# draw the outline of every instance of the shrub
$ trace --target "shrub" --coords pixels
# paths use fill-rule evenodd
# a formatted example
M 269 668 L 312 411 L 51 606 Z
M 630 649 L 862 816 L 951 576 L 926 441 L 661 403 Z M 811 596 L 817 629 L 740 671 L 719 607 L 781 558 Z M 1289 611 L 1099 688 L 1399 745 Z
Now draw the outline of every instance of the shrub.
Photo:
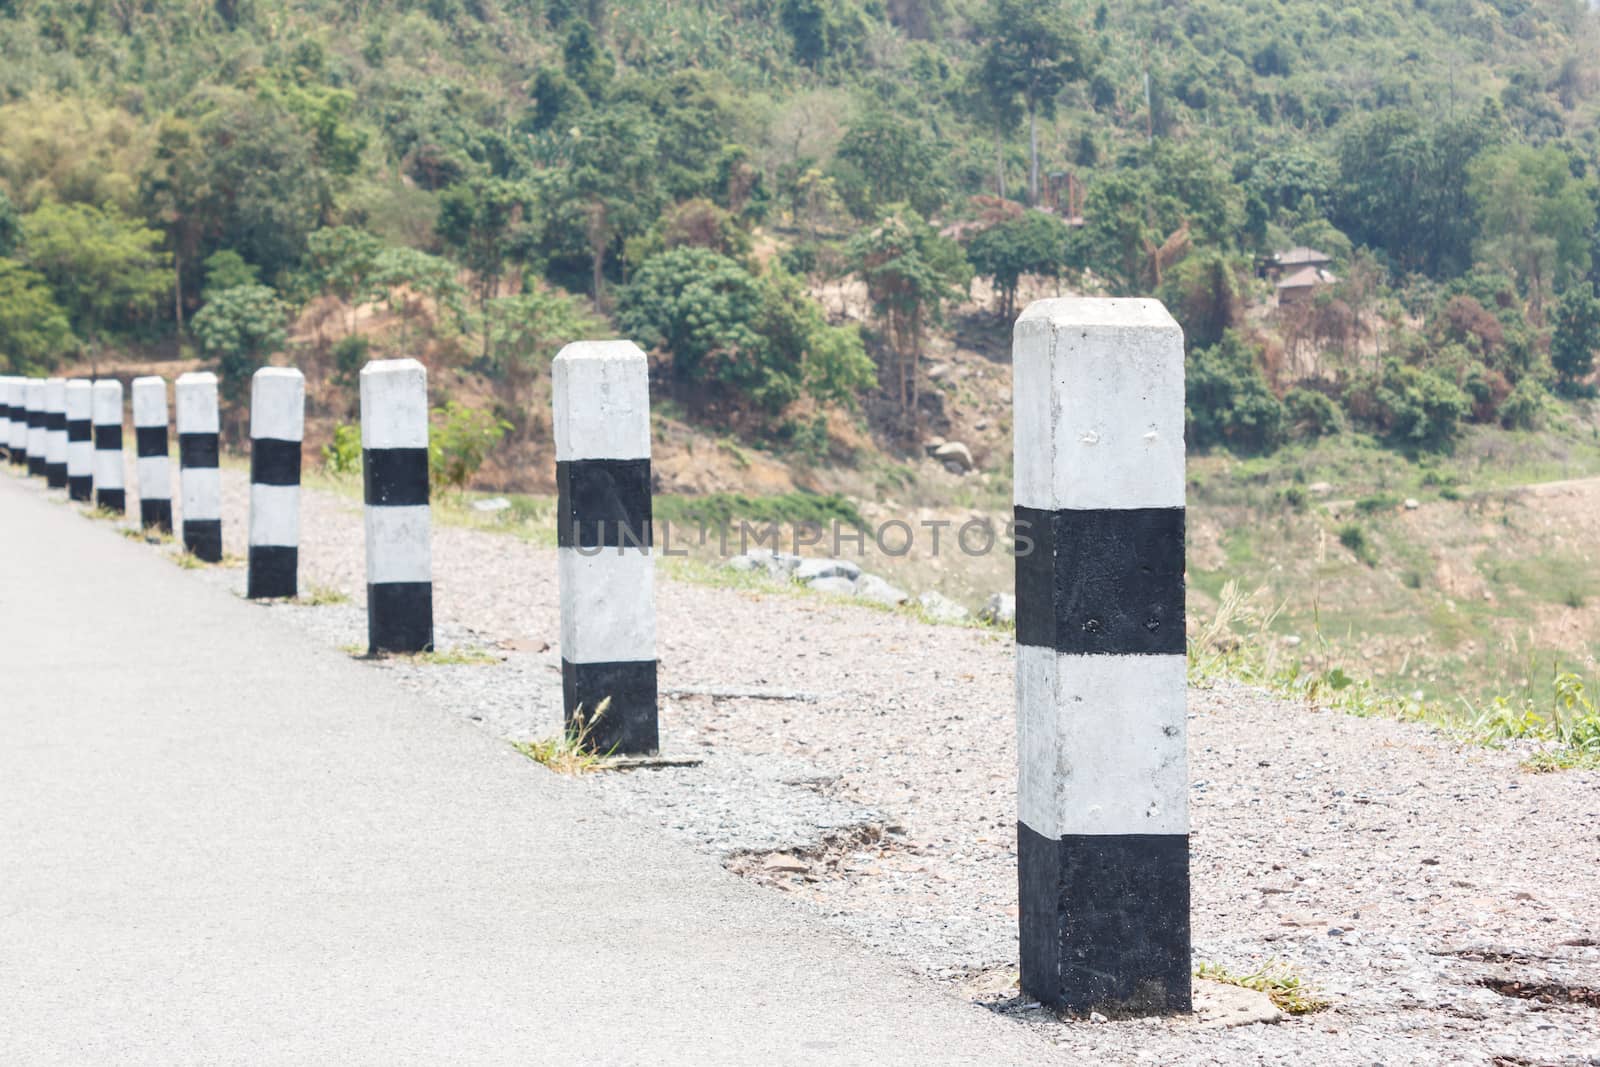
M 1355 555 L 1358 559 L 1369 567 L 1376 566 L 1378 561 L 1375 548 L 1362 527 L 1353 522 L 1340 527 L 1338 537 L 1341 544 Z
M 362 470 L 363 453 L 359 426 L 350 424 L 341 424 L 335 429 L 332 441 L 321 449 L 324 469 L 329 475 L 340 476 L 359 474 Z
M 1538 429 L 1543 419 L 1546 395 L 1542 385 L 1530 378 L 1525 378 L 1511 392 L 1499 408 L 1499 420 L 1506 429 L 1531 430 Z
M 1460 424 L 1470 406 L 1467 396 L 1454 384 L 1436 373 L 1390 362 L 1376 390 L 1375 397 L 1379 425 L 1395 443 L 1427 450 L 1445 450 L 1451 446 L 1460 430 Z
M 1221 342 L 1214 346 L 1189 352 L 1186 386 L 1186 416 L 1189 444 L 1200 449 L 1223 445 L 1242 452 L 1269 451 L 1283 440 L 1285 414 L 1283 404 L 1273 395 L 1256 363 L 1254 351 L 1233 331 L 1226 331 Z
M 1292 435 L 1300 439 L 1315 438 L 1342 433 L 1346 427 L 1346 420 L 1343 412 L 1332 399 L 1325 394 L 1304 388 L 1294 388 L 1284 398 L 1283 403 Z
M 430 436 L 430 468 L 435 482 L 462 491 L 482 466 L 488 454 L 500 441 L 510 428 L 509 424 L 496 418 L 492 413 L 451 401 L 445 406 L 433 410 L 434 424 Z
M 332 347 L 331 352 L 333 357 L 336 381 L 348 387 L 353 387 L 357 384 L 359 372 L 368 360 L 370 346 L 368 338 L 361 334 L 350 334 L 339 339 Z

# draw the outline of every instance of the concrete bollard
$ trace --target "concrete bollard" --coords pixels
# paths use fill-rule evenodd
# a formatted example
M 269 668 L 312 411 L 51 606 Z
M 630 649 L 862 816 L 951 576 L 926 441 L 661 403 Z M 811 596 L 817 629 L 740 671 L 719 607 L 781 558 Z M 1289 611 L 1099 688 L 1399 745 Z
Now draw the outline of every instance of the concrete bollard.
M 190 372 L 180 376 L 176 383 L 176 420 L 179 443 L 182 543 L 198 560 L 214 563 L 221 561 L 222 555 L 219 423 L 216 376 L 209 372 Z
M 136 442 L 136 470 L 140 500 L 140 522 L 143 529 L 153 529 L 169 534 L 173 532 L 171 497 L 170 447 L 168 437 L 168 406 L 166 381 L 157 375 L 134 378 L 132 385 L 132 410 Z
M 20 376 L 14 376 L 9 379 L 9 401 L 10 417 L 8 443 L 9 458 L 12 465 L 25 467 L 27 460 L 27 440 L 28 424 L 25 400 L 26 392 L 26 379 Z
M 25 385 L 25 406 L 27 427 L 26 446 L 27 469 L 31 476 L 44 477 L 46 473 L 46 448 L 45 381 L 41 379 L 31 379 Z
M 12 376 L 0 376 L 0 450 L 3 450 L 8 461 L 13 460 L 13 452 L 11 444 L 11 406 Z
M 247 591 L 248 598 L 297 597 L 299 510 L 305 390 L 302 372 L 288 368 L 262 368 L 253 375 L 250 417 L 251 449 L 251 481 Z
M 582 722 L 590 749 L 601 752 L 654 753 L 659 747 L 653 575 L 648 368 L 645 355 L 630 341 L 569 343 L 555 359 L 552 372 L 558 491 L 557 518 L 564 712 L 570 729 Z
M 1044 1003 L 1078 1013 L 1146 1014 L 1187 1012 L 1191 1008 L 1184 591 L 1184 348 L 1181 329 L 1158 301 L 1054 298 L 1035 302 L 1019 317 L 1014 330 L 1014 399 L 1019 795 L 1018 858 L 1022 990 Z
M 65 409 L 67 444 L 66 465 L 67 486 L 70 500 L 91 503 L 93 496 L 93 443 L 91 437 L 91 421 L 93 384 L 87 379 L 71 379 L 65 385 Z
M 429 416 L 426 369 L 414 359 L 370 361 L 359 374 L 364 480 L 369 652 L 414 653 L 433 649 L 433 631 L 429 489 Z
M 94 382 L 92 389 L 93 481 L 96 507 L 123 515 L 126 510 L 125 475 L 123 451 L 123 386 L 116 379 L 100 379 Z
M 46 381 L 44 399 L 45 425 L 45 475 L 48 488 L 67 488 L 67 441 L 65 401 L 66 395 L 66 380 L 59 378 L 51 378 Z

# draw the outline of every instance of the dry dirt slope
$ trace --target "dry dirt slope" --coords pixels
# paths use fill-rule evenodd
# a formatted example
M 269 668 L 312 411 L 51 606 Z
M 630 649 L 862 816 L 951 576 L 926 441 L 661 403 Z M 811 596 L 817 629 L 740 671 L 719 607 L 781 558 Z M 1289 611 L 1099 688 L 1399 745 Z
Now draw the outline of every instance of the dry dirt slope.
M 1420 727 L 1320 713 L 1232 687 L 1192 693 L 1190 722 L 1196 955 L 1243 972 L 1272 959 L 1283 961 L 1332 999 L 1329 1010 L 1276 1025 L 1212 1032 L 1170 1022 L 1064 1023 L 1012 1002 L 1018 1024 L 1039 1027 L 1063 1047 L 1063 1061 L 1399 1063 L 1585 1063 L 1600 1052 L 1600 774 L 1529 775 L 1511 753 L 1458 748 Z M 993 632 L 943 627 L 811 597 L 663 581 L 659 586 L 660 644 L 666 749 L 699 765 L 589 779 L 597 802 L 692 840 L 937 984 L 980 997 L 1004 990 L 1014 957 L 1014 780 L 1010 643 Z M 437 606 L 444 645 L 488 651 L 486 663 L 382 663 L 445 706 L 509 738 L 542 737 L 558 722 L 557 602 L 553 553 L 512 538 L 452 527 L 436 530 Z M 307 493 L 302 556 L 307 582 L 349 594 L 349 603 L 266 607 L 338 644 L 358 644 L 364 633 L 360 510 L 345 497 Z M 228 551 L 242 556 L 246 490 L 242 474 L 226 474 Z M 242 572 L 232 567 L 191 576 L 242 588 Z M 688 694 L 704 688 L 745 695 L 720 698 Z

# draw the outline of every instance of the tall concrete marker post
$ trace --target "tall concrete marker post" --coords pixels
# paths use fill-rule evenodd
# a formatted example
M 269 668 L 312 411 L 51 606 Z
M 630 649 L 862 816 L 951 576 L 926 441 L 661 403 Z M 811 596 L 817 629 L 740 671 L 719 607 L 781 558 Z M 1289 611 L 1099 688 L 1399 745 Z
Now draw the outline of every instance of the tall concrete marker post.
M 65 408 L 67 443 L 66 472 L 69 498 L 75 501 L 93 502 L 93 446 L 91 428 L 93 384 L 89 379 L 72 379 L 65 384 Z
M 49 378 L 45 384 L 44 402 L 45 428 L 45 475 L 48 488 L 67 488 L 67 482 L 66 380 L 59 378 Z
M 1044 1003 L 1078 1013 L 1147 1014 L 1187 1012 L 1191 1008 L 1184 591 L 1184 347 L 1181 329 L 1158 301 L 1125 299 L 1048 299 L 1032 303 L 1014 329 L 1014 399 L 1019 795 L 1019 916 L 1022 989 Z
M 433 649 L 429 460 L 429 415 L 426 368 L 414 359 L 370 361 L 360 373 L 360 394 L 365 510 L 369 652 L 417 653 Z
M 27 437 L 28 425 L 25 401 L 26 391 L 26 379 L 19 376 L 9 379 L 9 403 L 10 417 L 8 447 L 10 461 L 13 466 L 25 466 L 27 461 Z
M 132 410 L 136 443 L 136 471 L 140 504 L 140 528 L 169 534 L 173 531 L 171 499 L 172 495 L 167 387 L 164 379 L 158 376 L 137 377 L 131 382 Z
M 569 343 L 555 358 L 552 371 L 558 493 L 557 519 L 564 710 L 568 727 L 585 729 L 590 749 L 647 755 L 659 749 L 653 568 L 648 367 L 644 353 L 629 340 Z
M 299 510 L 305 391 L 303 375 L 297 369 L 270 367 L 257 370 L 253 376 L 250 414 L 251 470 L 247 598 L 297 597 Z
M 121 515 L 126 513 L 125 475 L 123 451 L 123 388 L 121 382 L 114 379 L 99 379 L 92 385 L 93 481 L 96 507 Z
M 0 451 L 3 451 L 8 461 L 13 459 L 11 441 L 11 393 L 13 380 L 11 376 L 0 376 Z
M 27 469 L 31 476 L 44 477 L 46 473 L 46 441 L 47 437 L 45 403 L 46 382 L 41 378 L 27 381 L 24 395 L 27 428 L 26 445 Z
M 216 563 L 222 560 L 219 418 L 216 376 L 209 372 L 190 372 L 180 376 L 176 383 L 176 419 L 179 442 L 182 539 L 185 549 L 202 561 Z

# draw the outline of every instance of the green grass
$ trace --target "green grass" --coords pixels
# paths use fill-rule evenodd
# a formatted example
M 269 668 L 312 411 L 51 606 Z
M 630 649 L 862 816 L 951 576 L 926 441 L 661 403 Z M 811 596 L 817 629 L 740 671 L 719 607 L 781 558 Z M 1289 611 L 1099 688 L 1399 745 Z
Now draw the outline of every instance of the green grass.
M 1283 963 L 1270 961 L 1254 971 L 1243 973 L 1233 971 L 1222 965 L 1202 961 L 1194 971 L 1196 977 L 1249 989 L 1266 994 L 1278 1009 L 1290 1015 L 1301 1015 L 1313 1013 L 1326 1009 L 1331 1004 Z
M 655 521 L 687 526 L 703 525 L 711 529 L 735 527 L 739 521 L 793 525 L 812 523 L 827 526 L 833 523 L 851 527 L 866 527 L 866 522 L 853 503 L 842 495 L 795 492 L 758 496 L 729 493 L 698 495 L 663 494 L 655 497 L 653 505 Z
M 301 592 L 296 602 L 306 606 L 326 606 L 346 603 L 350 600 L 350 596 L 341 590 L 330 586 L 316 584 L 312 584 L 306 590 Z
M 579 775 L 604 769 L 612 752 L 598 753 L 591 741 L 594 727 L 609 709 L 610 701 L 608 697 L 601 701 L 593 718 L 586 717 L 581 706 L 560 733 L 550 738 L 528 742 L 513 742 L 513 747 L 530 759 L 559 774 Z

